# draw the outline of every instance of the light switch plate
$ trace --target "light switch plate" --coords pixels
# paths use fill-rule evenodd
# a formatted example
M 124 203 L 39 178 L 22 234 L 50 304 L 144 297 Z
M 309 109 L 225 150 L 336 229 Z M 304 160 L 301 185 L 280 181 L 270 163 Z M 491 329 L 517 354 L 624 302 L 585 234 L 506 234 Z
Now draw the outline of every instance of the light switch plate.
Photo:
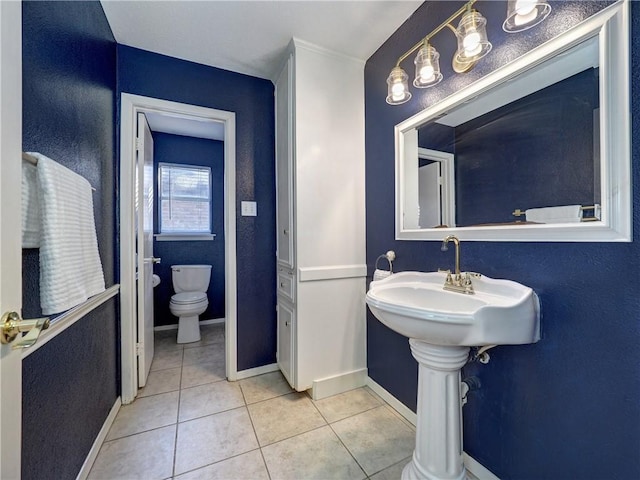
M 244 216 L 257 216 L 257 202 L 251 201 L 242 201 L 241 204 L 241 215 Z

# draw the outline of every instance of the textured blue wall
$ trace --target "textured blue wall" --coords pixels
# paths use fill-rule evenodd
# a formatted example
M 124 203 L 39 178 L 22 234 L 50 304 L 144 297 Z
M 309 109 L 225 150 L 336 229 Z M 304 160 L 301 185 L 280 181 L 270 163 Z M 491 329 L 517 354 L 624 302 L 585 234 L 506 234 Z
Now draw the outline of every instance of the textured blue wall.
M 241 200 L 258 201 L 258 217 L 238 217 L 236 225 L 237 241 L 237 262 L 238 294 L 237 335 L 238 369 L 242 370 L 275 362 L 276 342 L 276 319 L 275 315 L 276 295 L 274 284 L 276 273 L 275 250 L 275 156 L 274 133 L 274 86 L 269 81 L 177 59 L 118 44 L 118 91 L 234 112 L 236 113 L 236 208 L 239 213 Z
M 99 2 L 23 2 L 23 150 L 41 152 L 85 177 L 95 187 L 94 204 L 98 242 L 107 287 L 114 284 L 114 204 L 116 44 Z M 115 298 L 88 315 L 26 358 L 23 364 L 23 410 L 22 479 L 75 478 L 118 395 L 119 380 L 116 303 Z M 24 251 L 24 314 L 27 318 L 39 312 L 38 275 L 38 250 Z
M 534 288 L 542 301 L 542 341 L 532 346 L 502 346 L 492 350 L 490 364 L 466 366 L 464 374 L 477 376 L 483 385 L 464 408 L 465 450 L 502 479 L 583 479 L 640 478 L 640 404 L 636 398 L 640 390 L 640 301 L 636 286 L 640 264 L 640 245 L 636 243 L 515 243 L 465 242 L 462 247 L 462 268 L 498 278 L 510 278 Z M 506 7 L 505 2 L 479 1 L 476 8 L 488 18 L 494 51 L 467 75 L 453 75 L 449 62 L 455 48 L 450 32 L 444 31 L 432 40 L 442 56 L 441 68 L 446 79 L 435 89 L 413 90 L 414 98 L 403 106 L 386 105 L 386 77 L 400 55 L 458 7 L 462 2 L 427 2 L 368 60 L 365 70 L 367 227 L 367 259 L 371 274 L 376 256 L 392 248 L 397 252 L 396 270 L 431 270 L 452 265 L 451 253 L 441 253 L 439 242 L 396 241 L 394 235 L 394 125 L 567 28 L 603 8 L 606 2 L 551 2 L 555 11 L 542 26 L 509 37 L 500 29 Z M 417 364 L 411 356 L 406 339 L 388 330 L 368 314 L 368 367 L 370 376 L 413 410 L 416 404 Z M 640 50 L 640 3 L 632 1 L 632 79 L 640 76 L 638 57 Z M 632 86 L 632 130 L 640 128 L 640 92 L 637 81 Z M 639 181 L 640 144 L 634 140 L 632 147 L 634 184 Z M 640 229 L 640 193 L 634 189 L 634 230 Z
M 464 226 L 495 222 L 511 222 L 524 219 L 511 216 L 515 208 L 523 209 L 576 204 L 591 205 L 599 202 L 594 195 L 594 180 L 593 123 L 594 109 L 599 108 L 597 70 L 590 69 L 510 104 L 456 127 L 455 151 L 456 155 L 456 226 Z
M 177 324 L 178 319 L 171 314 L 169 307 L 170 299 L 173 294 L 171 266 L 179 264 L 201 264 L 212 265 L 211 279 L 208 291 L 209 307 L 200 317 L 201 320 L 224 318 L 225 314 L 224 201 L 224 143 L 219 141 L 154 132 L 154 184 L 157 185 L 157 167 L 160 162 L 211 167 L 212 176 L 212 210 L 211 214 L 213 233 L 217 234 L 213 241 L 154 241 L 154 256 L 162 259 L 161 263 L 154 266 L 154 272 L 160 276 L 162 282 L 154 290 L 154 318 L 156 326 Z M 154 209 L 154 229 L 159 234 L 158 207 L 158 195 Z

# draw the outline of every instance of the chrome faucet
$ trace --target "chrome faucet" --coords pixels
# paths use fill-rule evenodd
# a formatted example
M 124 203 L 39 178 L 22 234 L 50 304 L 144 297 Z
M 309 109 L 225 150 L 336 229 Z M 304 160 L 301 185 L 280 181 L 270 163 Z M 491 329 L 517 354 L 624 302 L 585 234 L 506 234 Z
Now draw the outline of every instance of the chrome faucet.
M 460 265 L 460 242 L 458 238 L 454 235 L 450 235 L 445 237 L 440 250 L 444 252 L 448 251 L 448 245 L 449 241 L 453 242 L 455 246 L 455 276 L 461 276 Z
M 455 266 L 454 275 L 452 276 L 450 270 L 446 271 L 447 275 L 443 289 L 466 294 L 475 294 L 471 278 L 472 274 L 468 272 L 463 275 L 460 269 L 460 240 L 454 235 L 450 235 L 445 237 L 441 246 L 441 251 L 448 251 L 448 242 L 453 242 L 455 246 Z M 474 274 L 474 276 L 479 276 L 478 274 Z

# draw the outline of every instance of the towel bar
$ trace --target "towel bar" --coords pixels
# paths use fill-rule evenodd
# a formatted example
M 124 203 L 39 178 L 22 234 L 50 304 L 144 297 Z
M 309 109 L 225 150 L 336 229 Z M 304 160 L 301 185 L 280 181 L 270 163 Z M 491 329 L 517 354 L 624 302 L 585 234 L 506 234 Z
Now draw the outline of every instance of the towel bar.
M 581 206 L 580 209 L 583 213 L 582 213 L 581 222 L 598 221 L 601 219 L 599 217 L 600 207 L 599 203 L 594 205 L 586 206 Z M 518 217 L 525 215 L 527 211 L 517 208 L 512 212 L 512 215 Z M 587 210 L 594 210 L 594 215 L 589 217 L 585 217 L 584 212 Z
M 25 152 L 22 152 L 22 160 L 37 166 L 38 161 L 37 157 L 36 157 Z M 92 185 L 91 189 L 95 192 L 96 190 Z

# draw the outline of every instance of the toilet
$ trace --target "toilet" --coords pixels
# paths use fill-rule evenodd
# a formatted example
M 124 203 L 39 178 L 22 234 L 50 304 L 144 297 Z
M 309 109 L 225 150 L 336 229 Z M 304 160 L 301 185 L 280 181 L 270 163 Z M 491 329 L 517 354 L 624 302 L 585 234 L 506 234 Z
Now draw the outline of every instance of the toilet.
M 187 343 L 200 341 L 199 315 L 205 312 L 208 306 L 207 292 L 211 275 L 211 265 L 172 265 L 172 281 L 175 292 L 170 301 L 170 312 L 179 318 L 177 343 Z

